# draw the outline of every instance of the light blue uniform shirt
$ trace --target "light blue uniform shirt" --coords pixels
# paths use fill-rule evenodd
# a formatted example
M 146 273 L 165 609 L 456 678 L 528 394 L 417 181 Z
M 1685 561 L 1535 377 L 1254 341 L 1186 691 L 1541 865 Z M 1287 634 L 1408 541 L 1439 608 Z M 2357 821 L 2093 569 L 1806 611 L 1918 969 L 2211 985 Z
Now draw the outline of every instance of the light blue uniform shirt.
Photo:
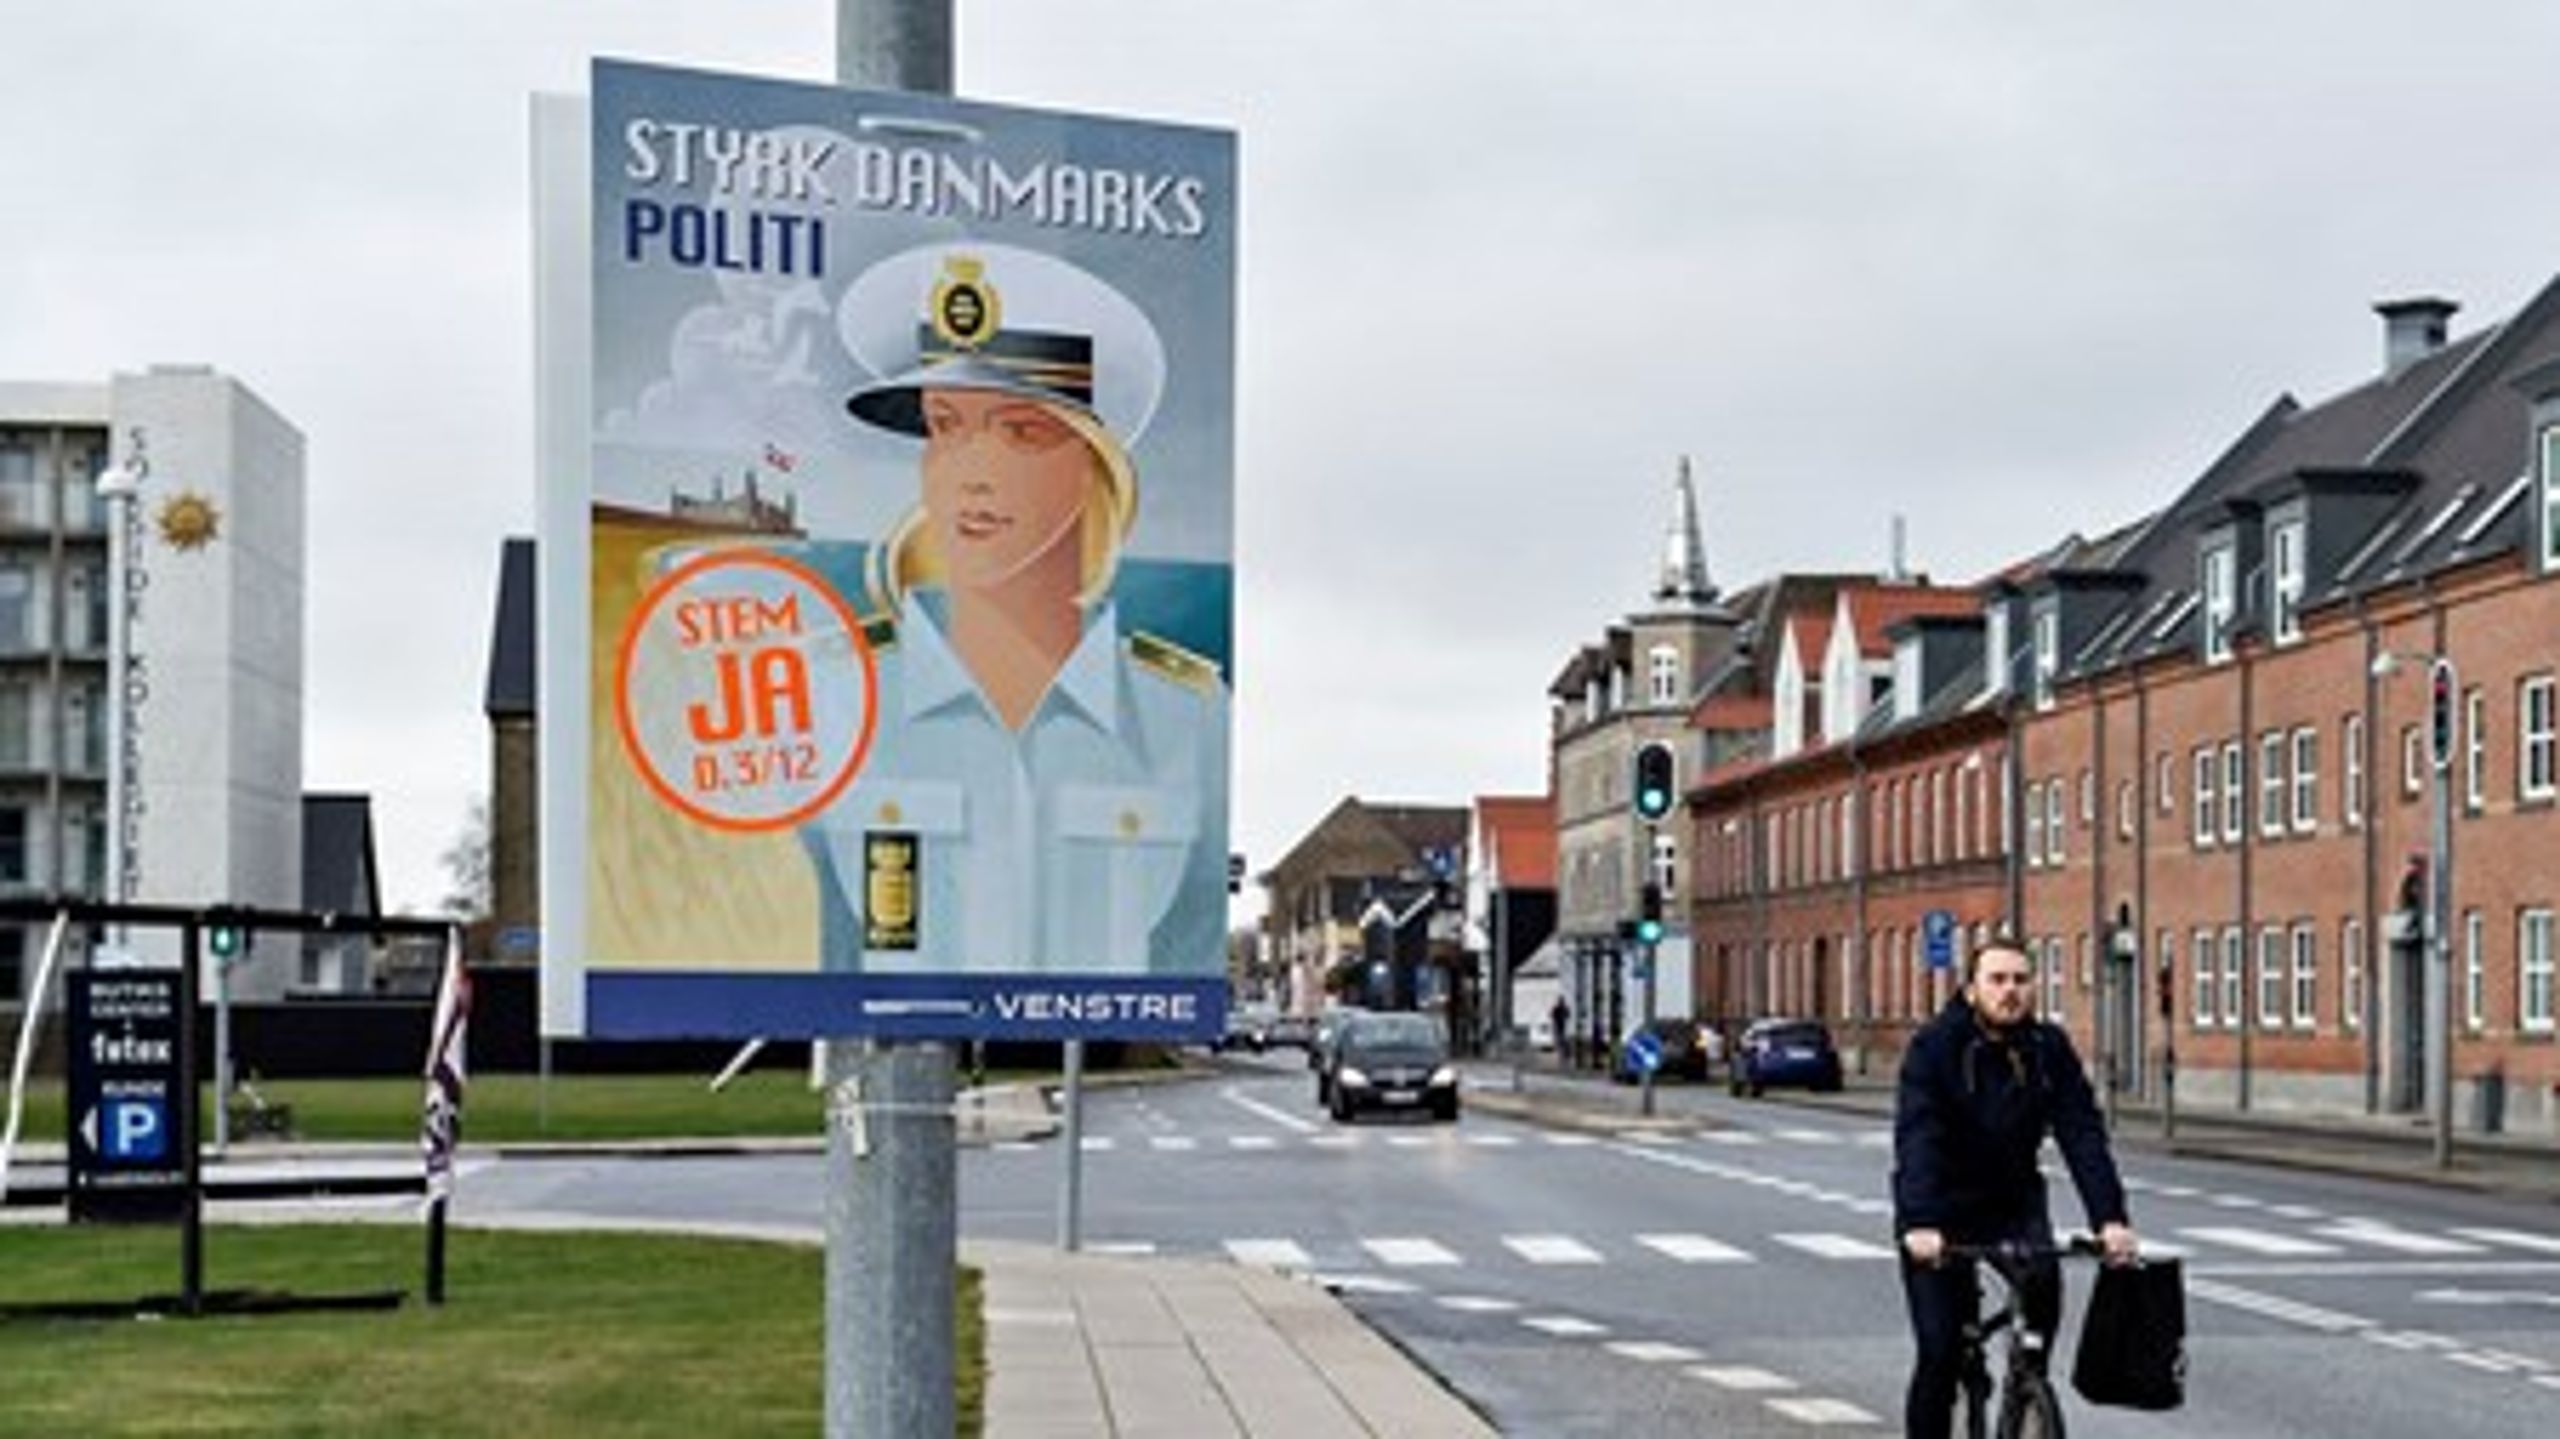
M 896 638 L 878 653 L 878 725 L 872 753 L 853 783 L 804 834 L 826 872 L 826 968 L 881 973 L 1223 974 L 1228 696 L 1215 677 L 1139 658 L 1124 641 L 1109 603 L 1090 614 L 1080 642 L 1021 731 L 1011 730 L 993 710 L 943 632 L 940 595 L 917 592 L 902 606 Z M 871 830 L 909 832 L 919 839 L 915 949 L 864 949 L 864 838 Z

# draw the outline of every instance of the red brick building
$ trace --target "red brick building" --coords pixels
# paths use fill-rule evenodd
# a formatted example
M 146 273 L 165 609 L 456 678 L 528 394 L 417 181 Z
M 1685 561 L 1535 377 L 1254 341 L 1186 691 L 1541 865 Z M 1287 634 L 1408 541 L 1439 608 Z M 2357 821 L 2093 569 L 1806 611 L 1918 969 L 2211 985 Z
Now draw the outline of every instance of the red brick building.
M 1691 791 L 1699 991 L 1731 1014 L 1816 1012 L 1860 1048 L 1887 1054 L 1948 983 L 1919 960 L 1931 911 L 1952 915 L 1967 941 L 1993 923 L 2013 926 L 2042 960 L 2045 1011 L 2069 1025 L 2108 1083 L 2126 1093 L 2208 1106 L 2388 1113 L 2431 1109 L 2430 1072 L 2445 1065 L 2456 1127 L 2560 1128 L 2560 1049 L 2554 1034 L 2554 910 L 2560 896 L 2560 738 L 2554 734 L 2560 643 L 2560 290 L 2557 283 L 2499 326 L 2448 342 L 2449 303 L 2424 300 L 2384 306 L 2386 367 L 2374 380 L 2312 407 L 2283 396 L 2168 506 L 2122 533 L 2046 556 L 1972 591 L 1973 615 L 1930 606 L 1891 622 L 1891 663 L 1859 716 L 1830 668 L 1818 704 L 1775 684 L 1767 746 L 1707 773 Z M 2450 661 L 2445 1009 L 2423 946 L 2431 786 L 2430 667 Z

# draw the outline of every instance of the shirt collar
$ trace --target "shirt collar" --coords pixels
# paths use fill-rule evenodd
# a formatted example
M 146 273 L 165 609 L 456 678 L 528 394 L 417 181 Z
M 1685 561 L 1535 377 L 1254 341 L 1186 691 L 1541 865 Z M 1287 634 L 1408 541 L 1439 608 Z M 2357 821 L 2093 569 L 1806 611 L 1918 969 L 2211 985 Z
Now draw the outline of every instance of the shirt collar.
M 918 590 L 909 592 L 899 628 L 905 717 L 913 721 L 958 703 L 973 701 L 985 708 L 977 683 L 943 631 L 943 597 Z M 1115 660 L 1119 647 L 1115 607 L 1107 602 L 1087 615 L 1084 631 L 1043 698 L 1037 715 L 1062 705 L 1107 733 L 1116 731 L 1118 714 Z

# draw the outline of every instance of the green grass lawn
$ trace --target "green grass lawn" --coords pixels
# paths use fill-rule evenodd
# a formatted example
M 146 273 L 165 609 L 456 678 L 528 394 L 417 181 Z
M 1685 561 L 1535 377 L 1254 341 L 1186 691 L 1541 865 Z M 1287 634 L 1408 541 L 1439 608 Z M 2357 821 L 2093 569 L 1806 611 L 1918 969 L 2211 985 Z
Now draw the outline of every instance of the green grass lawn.
M 802 1070 L 765 1070 L 742 1075 L 717 1095 L 708 1090 L 708 1075 L 555 1075 L 546 1088 L 536 1076 L 513 1074 L 474 1075 L 467 1090 L 463 1136 L 465 1143 L 616 1140 L 709 1137 L 816 1137 L 821 1134 L 822 1096 L 809 1088 Z M 412 1078 L 365 1079 L 260 1081 L 257 1090 L 271 1104 L 291 1104 L 297 1137 L 306 1141 L 416 1141 L 424 1083 Z M 59 1142 L 63 1137 L 63 1092 L 59 1078 L 32 1082 L 23 1138 Z M 212 1141 L 211 1086 L 203 1089 L 203 1140 Z M 989 1076 L 992 1083 L 1019 1076 Z
M 317 1226 L 210 1228 L 204 1245 L 207 1289 L 257 1288 L 315 1294 L 410 1288 L 413 1299 L 399 1310 L 141 1321 L 0 1321 L 0 1434 L 318 1436 L 807 1435 L 823 1427 L 823 1254 L 819 1249 L 738 1241 L 583 1233 L 525 1234 L 453 1230 L 448 1245 L 448 1304 L 431 1310 L 417 1300 L 424 1240 L 418 1227 Z M 178 1236 L 174 1228 L 0 1227 L 0 1301 L 124 1299 L 176 1289 Z M 959 1432 L 982 1432 L 984 1346 L 977 1273 L 962 1270 L 958 1306 Z

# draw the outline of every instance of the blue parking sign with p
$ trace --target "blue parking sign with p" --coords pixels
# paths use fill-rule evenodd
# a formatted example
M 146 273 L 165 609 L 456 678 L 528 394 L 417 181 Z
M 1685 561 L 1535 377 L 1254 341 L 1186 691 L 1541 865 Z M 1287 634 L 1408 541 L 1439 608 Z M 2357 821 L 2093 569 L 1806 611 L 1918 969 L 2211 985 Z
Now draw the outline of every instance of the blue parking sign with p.
M 1955 960 L 1955 938 L 1957 926 L 1953 912 L 1945 909 L 1932 909 L 1925 914 L 1923 930 L 1925 962 L 1931 970 L 1951 969 Z
M 162 1159 L 168 1151 L 169 1130 L 165 1103 L 157 1098 L 127 1098 L 105 1102 L 100 1138 L 103 1157 L 115 1163 L 150 1163 Z

